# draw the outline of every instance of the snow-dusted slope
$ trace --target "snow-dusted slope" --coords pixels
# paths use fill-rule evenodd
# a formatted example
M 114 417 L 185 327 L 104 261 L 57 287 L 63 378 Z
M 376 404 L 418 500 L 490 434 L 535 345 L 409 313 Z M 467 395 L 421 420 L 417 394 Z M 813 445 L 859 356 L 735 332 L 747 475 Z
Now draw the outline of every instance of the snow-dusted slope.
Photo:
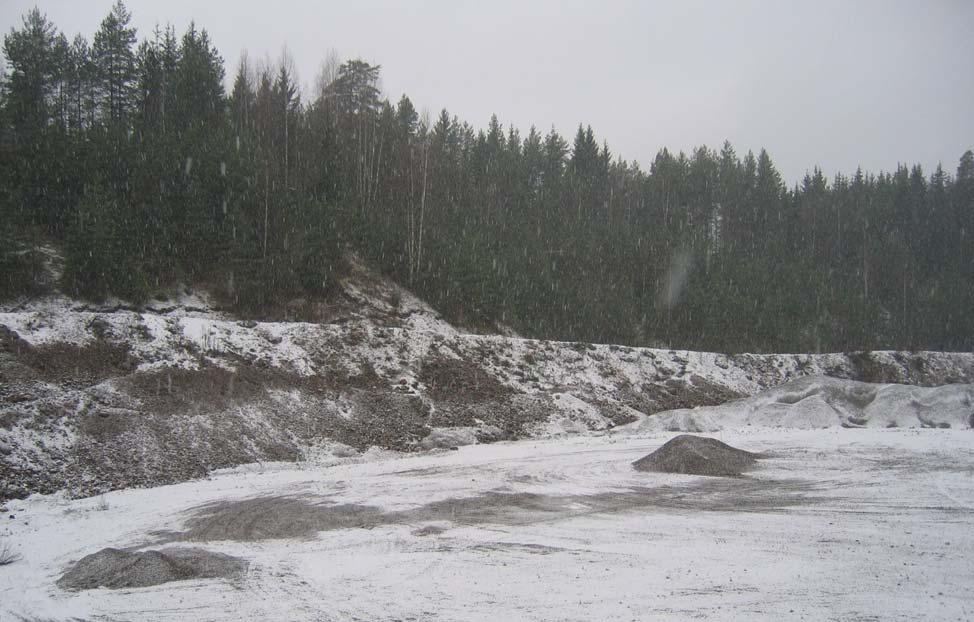
M 75 494 L 93 494 L 107 489 L 181 481 L 223 467 L 268 460 L 327 460 L 376 448 L 408 451 L 506 439 L 601 431 L 666 410 L 720 404 L 800 377 L 813 375 L 926 385 L 974 381 L 974 354 L 881 352 L 849 355 L 728 355 L 464 334 L 415 297 L 356 261 L 338 294 L 326 302 L 292 301 L 284 307 L 295 321 L 243 321 L 217 308 L 204 293 L 185 290 L 137 309 L 116 300 L 97 306 L 57 296 L 0 305 L 0 499 L 67 488 Z
M 673 410 L 642 418 L 636 422 L 615 429 L 614 433 L 622 434 L 669 431 L 709 432 L 750 427 L 805 429 L 837 427 L 926 428 L 944 428 L 967 429 L 974 427 L 974 384 L 957 384 L 938 387 L 922 387 L 897 384 L 865 383 L 819 376 L 798 379 L 762 392 L 754 396 L 712 406 Z

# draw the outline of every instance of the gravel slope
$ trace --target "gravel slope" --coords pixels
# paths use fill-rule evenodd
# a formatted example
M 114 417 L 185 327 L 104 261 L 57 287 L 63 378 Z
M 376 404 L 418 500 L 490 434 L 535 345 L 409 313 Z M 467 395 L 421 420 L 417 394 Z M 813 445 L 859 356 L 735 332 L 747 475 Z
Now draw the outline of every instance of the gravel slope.
M 600 432 L 628 424 L 657 426 L 661 420 L 647 417 L 661 411 L 718 405 L 800 377 L 818 376 L 930 386 L 974 381 L 974 355 L 969 353 L 897 352 L 808 355 L 736 355 L 545 341 L 463 333 L 410 293 L 356 265 L 338 293 L 326 303 L 289 304 L 296 321 L 259 322 L 236 318 L 215 307 L 204 292 L 183 291 L 137 309 L 115 300 L 98 306 L 54 295 L 0 306 L 0 500 L 64 489 L 77 496 L 134 486 L 151 486 L 202 477 L 214 469 L 249 463 L 284 460 L 328 462 L 375 449 L 407 452 L 502 440 Z M 669 423 L 672 429 L 719 429 L 698 413 L 685 425 Z M 318 322 L 297 321 L 313 315 Z

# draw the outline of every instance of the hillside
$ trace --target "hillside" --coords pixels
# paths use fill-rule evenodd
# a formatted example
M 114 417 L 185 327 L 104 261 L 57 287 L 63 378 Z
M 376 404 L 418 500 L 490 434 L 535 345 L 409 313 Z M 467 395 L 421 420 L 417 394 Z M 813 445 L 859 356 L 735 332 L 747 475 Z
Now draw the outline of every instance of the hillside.
M 417 109 L 407 92 L 383 93 L 382 58 L 329 58 L 329 69 L 303 90 L 290 56 L 228 65 L 201 21 L 180 32 L 159 22 L 153 32 L 136 32 L 132 13 L 117 1 L 94 33 L 65 33 L 37 7 L 6 33 L 0 87 L 0 297 L 25 294 L 35 288 L 34 246 L 42 239 L 64 248 L 64 289 L 74 297 L 142 299 L 155 296 L 161 284 L 207 282 L 241 308 L 261 308 L 276 301 L 319 297 L 335 285 L 344 249 L 352 248 L 455 322 L 489 326 L 499 321 L 530 337 L 732 352 L 795 352 L 881 349 L 974 351 L 974 245 L 974 153 L 956 129 L 928 169 L 897 158 L 895 170 L 845 170 L 827 174 L 815 165 L 817 153 L 801 148 L 804 176 L 787 180 L 767 148 L 740 133 L 736 149 L 723 130 L 663 147 L 652 125 L 631 124 L 626 136 L 656 136 L 638 162 L 577 113 L 596 113 L 565 101 L 554 108 L 573 117 L 569 126 L 517 114 L 521 102 L 501 100 L 495 115 L 467 119 L 450 105 L 453 95 L 424 100 L 430 114 Z M 109 71 L 121 61 L 128 72 Z
M 808 355 L 729 355 L 469 334 L 446 323 L 434 309 L 354 259 L 350 272 L 327 302 L 293 302 L 288 311 L 306 318 L 312 311 L 321 323 L 243 321 L 214 306 L 205 292 L 184 289 L 167 300 L 154 300 L 139 309 L 114 300 L 97 306 L 55 294 L 0 306 L 0 499 L 67 488 L 72 495 L 88 495 L 111 489 L 174 482 L 204 476 L 214 469 L 251 462 L 353 460 L 364 452 L 425 450 L 507 439 L 600 431 L 640 421 L 660 411 L 720 404 L 800 377 L 822 375 L 837 378 L 931 386 L 974 381 L 974 354 L 891 352 Z

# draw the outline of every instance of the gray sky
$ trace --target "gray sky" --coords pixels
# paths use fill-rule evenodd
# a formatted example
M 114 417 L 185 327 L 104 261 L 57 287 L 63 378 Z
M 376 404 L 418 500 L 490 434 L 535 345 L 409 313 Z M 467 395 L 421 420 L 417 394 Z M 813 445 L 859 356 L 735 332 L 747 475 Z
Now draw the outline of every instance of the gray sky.
M 532 122 L 544 133 L 553 125 L 570 141 L 579 122 L 591 124 L 599 139 L 607 140 L 615 154 L 648 166 L 660 147 L 687 151 L 702 144 L 717 148 L 728 138 L 740 154 L 766 147 L 789 184 L 817 163 L 828 173 L 894 169 L 898 162 L 920 162 L 928 174 L 939 161 L 953 175 L 961 152 L 974 147 L 974 3 L 967 0 L 812 0 L 804 2 L 738 0 L 734 2 L 538 1 L 517 0 L 412 2 L 366 1 L 128 0 L 140 37 L 148 35 L 156 23 L 172 22 L 180 33 L 192 19 L 207 30 L 225 58 L 229 80 L 245 48 L 252 58 L 278 58 L 286 44 L 294 58 L 302 84 L 310 85 L 330 47 L 344 59 L 359 57 L 382 66 L 384 93 L 395 102 L 404 91 L 418 108 L 435 116 L 442 107 L 477 127 L 485 127 L 491 113 L 526 132 Z M 90 38 L 114 0 L 0 0 L 0 25 L 6 33 L 36 3 L 65 34 L 80 32 Z

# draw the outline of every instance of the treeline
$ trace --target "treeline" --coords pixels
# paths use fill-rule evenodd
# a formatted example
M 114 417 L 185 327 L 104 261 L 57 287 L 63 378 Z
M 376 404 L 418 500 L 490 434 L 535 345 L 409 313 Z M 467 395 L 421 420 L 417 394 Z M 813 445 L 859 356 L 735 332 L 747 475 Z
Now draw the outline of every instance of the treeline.
M 224 63 L 205 31 L 192 26 L 180 36 L 168 27 L 138 43 L 127 9 L 118 2 L 89 43 L 80 35 L 69 41 L 36 9 L 4 38 L 6 65 L 0 104 L 0 218 L 0 294 L 28 292 L 38 272 L 30 250 L 52 240 L 67 251 L 61 287 L 77 296 L 97 298 L 113 295 L 137 301 L 177 282 L 203 283 L 240 309 L 258 313 L 290 299 L 325 296 L 341 270 L 345 248 L 354 249 L 458 322 L 473 326 L 509 325 L 526 336 L 727 351 L 800 351 L 887 348 L 974 349 L 974 153 L 965 152 L 953 177 L 939 167 L 928 177 L 917 165 L 875 175 L 862 172 L 827 180 L 818 169 L 788 189 L 766 151 L 741 157 L 726 142 L 720 152 L 701 147 L 689 155 L 661 150 L 647 171 L 616 156 L 583 125 L 570 141 L 555 131 L 505 129 L 495 117 L 483 131 L 443 111 L 436 119 L 421 119 L 406 95 L 391 103 L 378 91 L 379 68 L 358 60 L 326 65 L 312 93 L 302 100 L 287 56 L 271 68 L 242 61 L 226 94 Z

